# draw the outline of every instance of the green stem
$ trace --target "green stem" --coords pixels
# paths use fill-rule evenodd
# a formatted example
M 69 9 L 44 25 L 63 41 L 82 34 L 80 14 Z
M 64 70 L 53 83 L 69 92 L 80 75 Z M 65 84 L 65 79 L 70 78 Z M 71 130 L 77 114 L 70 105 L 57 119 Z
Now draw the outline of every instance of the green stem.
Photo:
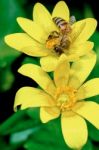
M 0 135 L 2 135 L 6 134 L 6 133 L 9 129 L 10 128 L 14 126 L 15 126 L 15 123 L 16 125 L 18 121 L 26 116 L 26 111 L 24 110 L 25 111 L 21 110 L 23 111 L 19 111 L 6 120 L 1 126 L 0 124 Z

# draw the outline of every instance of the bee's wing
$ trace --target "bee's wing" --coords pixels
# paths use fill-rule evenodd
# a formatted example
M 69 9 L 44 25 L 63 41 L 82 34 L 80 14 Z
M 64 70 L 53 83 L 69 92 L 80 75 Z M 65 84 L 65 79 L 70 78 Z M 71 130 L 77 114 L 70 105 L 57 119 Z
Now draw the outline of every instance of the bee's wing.
M 86 24 L 86 22 L 82 23 L 79 27 L 79 30 L 77 27 L 76 28 L 74 24 L 72 35 L 71 34 L 72 42 L 74 42 L 76 40 L 83 30 Z
M 76 21 L 76 20 L 75 16 L 71 16 L 69 22 L 71 25 L 75 23 Z

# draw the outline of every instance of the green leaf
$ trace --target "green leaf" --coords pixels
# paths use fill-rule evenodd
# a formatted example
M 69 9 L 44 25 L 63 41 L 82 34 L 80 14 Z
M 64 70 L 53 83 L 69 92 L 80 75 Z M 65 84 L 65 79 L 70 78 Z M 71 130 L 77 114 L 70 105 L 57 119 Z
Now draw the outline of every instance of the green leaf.
M 0 18 L 0 39 L 1 37 L 3 38 L 6 34 L 10 34 L 10 33 L 15 31 L 19 31 L 20 27 L 18 25 L 16 21 L 16 18 L 19 16 L 24 16 L 24 12 L 20 5 L 19 4 L 17 0 L 6 0 L 8 1 L 4 0 L 0 0 L 0 15 L 1 13 Z
M 25 141 L 28 140 L 29 136 L 32 134 L 36 134 L 37 131 L 40 130 L 41 126 L 39 125 L 40 126 L 33 127 L 19 132 L 13 133 L 10 137 L 10 143 L 13 144 L 20 143 Z M 33 123 L 33 120 L 32 121 Z
M 94 49 L 97 50 L 95 49 L 99 48 L 99 32 L 97 30 L 92 36 L 90 39 L 93 43 L 94 41 Z
M 21 29 L 18 25 L 16 21 L 16 18 L 19 16 L 25 16 L 25 14 L 23 10 L 22 6 L 20 6 L 17 0 L 0 0 L 0 72 L 3 72 L 0 74 L 2 74 L 0 78 L 0 82 L 1 82 L 0 86 L 0 90 L 3 91 L 7 90 L 12 87 L 11 86 L 14 80 L 14 77 L 11 71 L 10 67 L 13 62 L 20 54 L 20 53 L 6 45 L 4 41 L 4 36 L 5 36 L 12 33 L 21 31 Z
M 25 64 L 30 63 L 38 65 L 40 65 L 39 58 L 34 57 L 30 57 L 29 56 L 25 57 L 25 58 L 22 63 L 22 65 Z
M 11 58 L 10 61 L 11 63 L 20 53 L 15 50 L 12 49 L 5 44 L 4 40 L 4 36 L 5 36 L 12 33 L 22 31 L 18 24 L 17 25 L 16 19 L 17 17 L 22 16 L 23 16 L 24 18 L 25 14 L 22 8 L 19 4 L 17 0 L 0 0 L 0 15 L 1 13 L 0 18 L 0 58 L 2 58 L 6 60 L 8 63 L 7 56 L 8 58 L 10 54 L 10 59 L 12 56 L 12 60 Z
M 33 129 L 40 125 L 40 123 L 35 123 L 35 120 L 28 119 L 22 118 L 24 119 L 20 120 L 19 121 L 16 125 L 9 129 L 9 132 L 8 130 L 7 134 L 11 134 L 23 132 L 26 130 L 33 128 Z
M 0 89 L 1 93 L 3 91 L 5 91 L 11 88 L 11 86 L 14 81 L 14 76 L 11 72 L 11 69 L 9 67 L 5 67 L 7 68 L 2 68 L 4 69 L 0 70 Z
M 16 58 L 20 55 L 17 51 L 13 50 L 11 50 L 8 46 L 4 45 L 0 45 L 0 91 L 5 91 L 11 88 L 12 85 L 14 81 L 14 76 L 11 69 L 11 65 Z
M 97 145 L 95 144 L 94 143 L 93 150 L 99 150 L 99 142 Z
M 95 128 L 92 124 L 88 123 L 89 136 L 93 141 L 99 142 L 99 130 Z
M 32 121 L 36 124 L 37 124 L 41 122 L 40 119 L 40 115 L 39 108 L 28 108 L 30 109 L 26 109 L 28 110 L 26 111 L 28 116 L 32 119 L 34 120 Z
M 94 18 L 94 15 L 90 6 L 91 5 L 85 4 L 84 7 L 84 18 Z
M 81 16 L 81 10 L 80 9 L 72 8 L 71 11 L 71 17 L 73 14 L 73 17 L 74 15 L 77 21 L 82 19 L 83 17 L 83 13 Z
M 59 149 L 66 150 L 70 150 L 70 147 L 69 149 L 64 141 L 61 130 L 60 122 L 60 118 L 59 118 L 57 119 L 56 119 L 45 124 L 43 124 L 43 127 L 30 137 L 28 141 L 26 141 L 26 143 L 24 145 L 25 149 L 30 150 L 36 149 L 39 150 L 37 149 L 42 150 L 56 150 L 54 149 L 61 150 Z
M 5 135 L 9 133 L 9 129 L 10 131 L 14 126 L 15 128 L 15 124 L 16 126 L 19 121 L 20 123 L 20 119 L 21 121 L 26 115 L 26 111 L 24 110 L 20 110 L 22 111 L 19 111 L 14 114 L 3 123 L 0 125 L 0 135 Z
M 26 4 L 27 0 L 18 0 L 18 3 L 21 5 Z
M 89 139 L 82 149 L 83 150 L 93 150 L 93 146 L 91 141 Z
M 3 150 L 18 150 L 18 148 L 22 145 L 19 144 L 15 144 L 11 145 L 5 140 L 7 139 L 0 138 L 0 149 Z

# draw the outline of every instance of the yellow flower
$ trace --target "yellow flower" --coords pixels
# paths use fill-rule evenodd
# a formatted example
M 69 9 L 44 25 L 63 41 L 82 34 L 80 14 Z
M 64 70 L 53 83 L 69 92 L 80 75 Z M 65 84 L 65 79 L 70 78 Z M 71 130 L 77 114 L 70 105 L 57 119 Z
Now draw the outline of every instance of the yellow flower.
M 73 61 L 81 56 L 86 55 L 93 47 L 93 42 L 88 41 L 89 37 L 92 35 L 95 30 L 97 25 L 97 21 L 96 20 L 92 18 L 88 18 L 80 21 L 75 22 L 74 24 L 70 23 L 70 13 L 68 7 L 64 1 L 59 1 L 61 2 L 58 2 L 53 10 L 52 15 L 51 15 L 47 10 L 42 4 L 38 3 L 34 6 L 33 13 L 33 21 L 28 19 L 23 18 L 21 17 L 17 18 L 18 23 L 21 27 L 26 33 L 17 33 L 9 35 L 5 37 L 5 42 L 10 46 L 22 52 L 31 56 L 40 57 L 41 57 L 40 61 L 42 68 L 46 71 L 53 71 L 55 68 L 61 54 L 62 54 L 63 52 L 69 61 Z M 64 19 L 65 26 L 60 26 L 60 28 L 59 29 L 59 24 L 55 23 L 55 17 L 57 17 L 63 19 Z
M 40 117 L 42 122 L 45 123 L 60 116 L 61 114 L 61 121 L 62 133 L 65 141 L 69 147 L 74 148 L 81 148 L 86 142 L 88 137 L 88 133 L 87 126 L 85 120 L 85 119 L 92 123 L 95 127 L 99 129 L 99 105 L 96 103 L 92 101 L 85 101 L 85 99 L 99 94 L 99 78 L 95 78 L 90 80 L 85 83 L 84 82 L 90 73 L 94 66 L 96 61 L 96 56 L 93 52 L 88 55 L 87 55 L 73 63 L 70 68 L 70 64 L 65 60 L 64 54 L 62 54 L 55 70 L 53 73 L 54 74 L 53 81 L 50 77 L 41 67 L 33 64 L 26 64 L 19 68 L 18 72 L 25 76 L 32 78 L 35 81 L 40 85 L 41 89 L 36 88 L 32 87 L 22 87 L 16 94 L 14 106 L 14 110 L 16 111 L 17 110 L 17 106 L 20 105 L 22 110 L 23 109 L 33 107 L 40 107 Z

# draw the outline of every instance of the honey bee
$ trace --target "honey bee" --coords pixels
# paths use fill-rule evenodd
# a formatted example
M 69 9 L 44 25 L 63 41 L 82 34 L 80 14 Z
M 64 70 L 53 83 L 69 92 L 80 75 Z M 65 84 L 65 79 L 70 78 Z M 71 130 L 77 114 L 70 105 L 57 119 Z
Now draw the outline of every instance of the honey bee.
M 71 26 L 75 21 L 75 17 L 73 16 L 72 15 L 69 22 L 67 22 L 63 19 L 59 17 L 54 17 L 53 20 L 55 24 L 56 24 L 59 29 L 59 32 L 55 31 L 51 32 L 51 33 L 48 37 L 47 41 L 46 42 L 46 47 L 50 49 L 51 48 L 53 48 L 56 53 L 60 55 L 61 54 L 65 51 L 64 50 L 69 48 L 71 41 L 70 36 L 69 36 L 72 30 Z

